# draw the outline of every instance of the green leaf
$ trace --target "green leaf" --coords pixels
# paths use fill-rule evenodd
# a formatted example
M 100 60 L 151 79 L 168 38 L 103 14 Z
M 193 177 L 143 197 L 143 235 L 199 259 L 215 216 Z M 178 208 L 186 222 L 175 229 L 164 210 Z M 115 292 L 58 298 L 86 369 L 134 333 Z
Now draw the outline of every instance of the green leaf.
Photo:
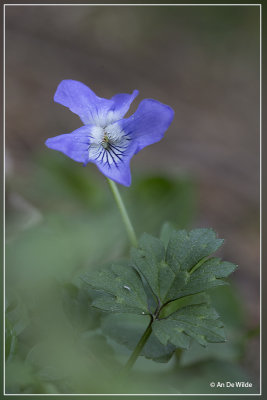
M 159 314 L 159 319 L 162 319 L 167 317 L 173 313 L 186 306 L 197 304 L 206 303 L 210 304 L 210 297 L 205 293 L 199 293 L 197 294 L 191 295 L 183 297 L 180 298 L 170 302 L 163 306 Z
M 147 296 L 141 279 L 137 271 L 126 263 L 121 265 L 117 264 L 99 271 L 94 271 L 84 276 L 84 280 L 90 287 L 98 292 L 92 303 L 94 307 L 99 308 L 106 311 L 122 313 L 149 314 Z
M 205 292 L 206 290 L 226 283 L 223 279 L 236 269 L 235 264 L 208 257 L 219 248 L 223 241 L 217 238 L 215 233 L 210 229 L 196 229 L 189 232 L 184 230 L 172 231 L 168 228 L 164 237 L 164 243 L 159 239 L 144 233 L 140 239 L 138 248 L 133 248 L 131 252 L 131 263 L 117 264 L 99 271 L 94 271 L 91 275 L 87 275 L 86 280 L 95 293 L 93 302 L 94 306 L 103 310 L 117 313 L 150 314 L 153 318 L 152 328 L 153 334 L 142 351 L 145 356 L 157 360 L 167 360 L 175 347 L 188 349 L 193 338 L 204 347 L 208 342 L 215 343 L 225 341 L 223 326 L 216 312 L 209 304 L 209 298 Z M 143 326 L 126 324 L 126 326 L 106 322 L 106 332 L 116 340 L 132 349 L 136 346 L 146 327 L 146 318 Z
M 183 230 L 173 231 L 169 241 L 166 253 L 166 261 L 175 272 L 182 271 L 190 271 L 194 267 L 205 257 L 209 256 L 217 250 L 222 245 L 223 241 L 222 239 L 217 239 L 215 232 L 211 229 L 195 229 L 189 232 Z
M 132 265 L 114 265 L 110 268 L 92 273 L 85 278 L 86 282 L 99 294 L 93 302 L 94 306 L 106 311 L 142 314 L 153 314 L 156 308 L 153 303 L 154 296 L 159 309 L 167 303 L 186 296 L 202 292 L 210 288 L 227 283 L 220 279 L 227 276 L 236 269 L 236 265 L 213 258 L 206 258 L 212 253 L 217 250 L 223 241 L 217 238 L 214 232 L 210 229 L 196 229 L 189 232 L 182 230 L 172 232 L 166 249 L 161 240 L 144 233 L 140 239 L 138 248 L 133 248 L 131 252 Z M 153 291 L 149 295 L 149 287 Z
M 192 273 L 188 282 L 179 293 L 178 298 L 201 292 L 214 287 L 224 285 L 228 283 L 222 279 L 230 275 L 237 267 L 236 265 L 229 262 L 222 261 L 217 258 L 211 258 L 204 262 L 203 262 L 201 266 Z
M 184 272 L 176 273 L 165 261 L 165 248 L 163 243 L 158 239 L 147 234 L 143 234 L 140 239 L 138 249 L 133 248 L 131 253 L 132 261 L 138 270 L 145 278 L 149 285 L 161 304 L 175 298 L 175 294 L 186 284 L 190 276 L 186 271 Z
M 161 305 L 168 302 L 184 296 L 200 292 L 212 287 L 225 284 L 226 283 L 218 278 L 227 277 L 237 267 L 233 264 L 221 261 L 215 258 L 207 260 L 207 257 L 217 250 L 224 241 L 220 239 L 217 239 L 215 233 L 210 229 L 195 229 L 188 233 L 184 230 L 174 231 L 169 235 L 170 237 L 166 251 L 162 241 L 147 234 L 143 234 L 140 240 L 138 249 L 132 249 L 131 255 L 132 261 L 138 270 L 145 278 Z
M 198 304 L 196 305 L 192 305 L 185 307 L 170 315 L 168 318 L 155 321 L 152 326 L 153 331 L 159 340 L 165 345 L 169 343 L 182 348 L 188 349 L 190 345 L 190 338 L 194 339 L 201 345 L 206 346 L 208 342 L 216 343 L 226 341 L 222 323 L 218 318 L 219 317 L 215 310 L 207 304 Z
M 141 316 L 124 314 L 122 315 L 110 315 L 103 319 L 102 326 L 103 332 L 116 342 L 125 346 L 132 351 L 136 346 L 147 326 L 149 322 L 148 316 L 145 318 Z M 169 361 L 176 347 L 170 344 L 164 345 L 159 341 L 153 331 L 140 354 L 141 355 L 149 359 L 153 359 L 155 361 L 164 363 Z

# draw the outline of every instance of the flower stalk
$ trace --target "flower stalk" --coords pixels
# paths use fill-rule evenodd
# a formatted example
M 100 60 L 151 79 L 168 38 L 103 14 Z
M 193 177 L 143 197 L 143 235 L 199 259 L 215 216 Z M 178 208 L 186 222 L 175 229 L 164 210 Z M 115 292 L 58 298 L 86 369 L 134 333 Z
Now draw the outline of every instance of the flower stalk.
M 107 180 L 111 189 L 113 195 L 117 205 L 126 229 L 130 242 L 132 246 L 137 247 L 138 244 L 136 235 L 133 226 L 131 222 L 124 204 L 119 192 L 118 188 L 115 182 L 107 177 Z

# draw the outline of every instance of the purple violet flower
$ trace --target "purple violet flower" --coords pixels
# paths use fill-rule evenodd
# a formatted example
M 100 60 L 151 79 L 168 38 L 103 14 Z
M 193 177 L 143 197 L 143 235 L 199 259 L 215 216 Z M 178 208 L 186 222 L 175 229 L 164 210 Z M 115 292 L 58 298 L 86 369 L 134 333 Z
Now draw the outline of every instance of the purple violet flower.
M 160 141 L 173 120 L 174 112 L 171 107 L 152 99 L 146 99 L 142 101 L 136 111 L 131 117 L 123 119 L 132 102 L 139 93 L 135 89 L 132 94 L 118 94 L 109 99 L 100 98 L 88 87 L 80 82 L 72 80 L 64 80 L 59 84 L 53 100 L 67 107 L 79 116 L 84 125 L 71 133 L 60 135 L 46 140 L 46 146 L 52 149 L 60 151 L 75 161 L 81 162 L 85 165 L 89 162 L 94 163 L 105 176 L 125 186 L 130 186 L 131 182 L 130 161 L 132 156 L 148 145 Z

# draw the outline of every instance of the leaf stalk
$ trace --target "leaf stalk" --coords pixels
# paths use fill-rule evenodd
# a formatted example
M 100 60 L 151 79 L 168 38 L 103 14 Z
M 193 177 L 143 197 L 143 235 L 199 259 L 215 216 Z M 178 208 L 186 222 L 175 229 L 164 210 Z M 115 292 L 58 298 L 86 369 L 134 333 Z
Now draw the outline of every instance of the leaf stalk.
M 154 317 L 150 316 L 151 318 L 150 322 L 144 333 L 139 341 L 130 357 L 127 362 L 124 368 L 125 373 L 126 372 L 130 370 L 132 368 L 144 346 L 146 343 L 152 332 L 152 328 L 153 318 Z

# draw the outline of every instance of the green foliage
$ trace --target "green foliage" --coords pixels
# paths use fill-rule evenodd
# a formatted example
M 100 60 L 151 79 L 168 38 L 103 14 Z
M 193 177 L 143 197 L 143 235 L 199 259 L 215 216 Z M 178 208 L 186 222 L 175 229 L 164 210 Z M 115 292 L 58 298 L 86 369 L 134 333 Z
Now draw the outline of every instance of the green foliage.
M 8 319 L 6 317 L 5 326 L 5 358 L 7 361 L 12 359 L 13 356 L 15 352 L 16 347 L 17 339 L 14 329 Z
M 131 260 L 120 265 L 114 264 L 99 271 L 95 271 L 84 276 L 85 281 L 93 291 L 95 297 L 92 305 L 97 308 L 114 313 L 150 314 L 153 320 L 152 327 L 153 335 L 142 354 L 147 357 L 159 360 L 158 354 L 151 354 L 152 344 L 157 339 L 161 344 L 164 353 L 169 357 L 170 349 L 179 348 L 190 348 L 191 339 L 195 339 L 199 344 L 204 346 L 209 342 L 225 342 L 225 336 L 222 323 L 217 313 L 209 304 L 209 298 L 204 292 L 210 288 L 226 284 L 222 278 L 226 277 L 236 269 L 235 265 L 210 256 L 220 247 L 223 241 L 217 238 L 214 232 L 210 229 L 196 229 L 189 232 L 182 230 L 168 232 L 165 226 L 165 243 L 158 239 L 147 234 L 141 236 L 138 248 L 133 248 L 131 252 Z M 116 334 L 106 322 L 105 330 L 111 337 L 131 348 L 133 343 L 137 343 L 136 328 L 132 334 L 128 323 L 127 327 L 115 330 L 121 333 Z M 124 332 L 126 328 L 128 332 L 126 341 Z
M 253 380 L 240 365 L 250 341 L 242 338 L 248 336 L 243 302 L 238 289 L 232 285 L 218 286 L 208 291 L 213 304 L 224 322 L 227 339 L 227 343 L 211 343 L 205 348 L 194 341 L 188 350 L 172 352 L 176 346 L 162 344 L 153 331 L 136 363 L 129 379 L 116 381 L 120 369 L 126 362 L 146 328 L 150 315 L 105 312 L 90 306 L 96 297 L 81 284 L 80 275 L 96 266 L 124 257 L 128 251 L 128 241 L 105 182 L 99 181 L 93 169 L 83 168 L 59 155 L 50 157 L 40 165 L 39 158 L 34 161 L 34 173 L 23 176 L 13 175 L 7 182 L 7 192 L 17 193 L 39 211 L 41 218 L 31 218 L 31 213 L 7 201 L 6 230 L 6 362 L 6 392 L 16 394 L 113 393 L 215 393 L 209 386 L 210 380 Z M 166 249 L 174 227 L 189 227 L 194 217 L 196 196 L 192 182 L 183 177 L 158 176 L 153 174 L 146 177 L 136 176 L 131 190 L 123 190 L 123 197 L 126 201 L 138 232 L 148 231 L 156 235 L 165 219 L 175 224 L 164 224 L 160 237 Z M 160 313 L 161 320 L 184 307 L 208 302 L 208 296 L 200 293 L 181 297 L 166 304 Z M 142 279 L 150 312 L 154 313 L 157 307 L 157 300 L 143 276 Z M 247 388 L 238 388 L 237 393 L 249 393 Z M 217 388 L 216 394 L 224 390 Z M 257 391 L 256 383 L 252 390 Z M 129 267 L 135 265 L 129 261 Z M 172 355 L 172 361 L 166 364 Z
M 147 314 L 149 313 L 146 294 L 145 290 L 139 275 L 135 269 L 125 263 L 124 265 L 113 265 L 109 268 L 102 269 L 101 271 L 95 271 L 91 273 L 89 278 L 85 275 L 84 280 L 93 288 L 99 291 L 92 304 L 95 307 L 106 311 L 122 313 Z
M 200 304 L 184 307 L 182 308 L 165 319 L 155 320 L 153 328 L 154 332 L 161 342 L 166 345 L 168 342 L 173 344 L 177 347 L 188 349 L 190 345 L 190 337 L 194 338 L 198 343 L 204 346 L 209 342 L 221 342 L 225 341 L 225 336 L 222 323 L 219 319 L 218 315 L 213 308 L 206 304 Z
M 140 338 L 144 332 L 149 322 L 149 318 L 138 315 L 122 314 L 124 315 L 116 314 L 111 314 L 103 318 L 102 327 L 104 333 L 118 343 L 126 346 L 129 350 L 133 351 L 135 348 Z M 164 345 L 157 339 L 156 335 L 152 332 L 140 354 L 144 356 L 148 359 L 152 359 L 155 361 L 163 363 L 168 362 L 176 348 L 172 344 Z

